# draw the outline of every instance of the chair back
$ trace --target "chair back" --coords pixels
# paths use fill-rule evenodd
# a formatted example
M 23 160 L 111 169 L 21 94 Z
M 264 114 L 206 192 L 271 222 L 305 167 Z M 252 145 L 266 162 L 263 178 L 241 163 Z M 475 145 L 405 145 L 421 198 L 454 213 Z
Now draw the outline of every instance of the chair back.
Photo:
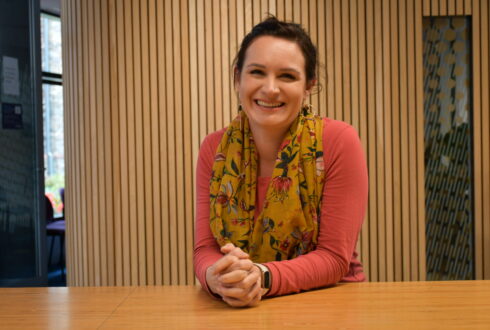
M 49 198 L 45 195 L 45 217 L 46 223 L 49 223 L 54 221 L 54 211 L 53 207 Z
M 59 191 L 62 203 L 62 214 L 64 218 L 65 215 L 65 197 L 64 199 L 65 188 L 60 188 Z

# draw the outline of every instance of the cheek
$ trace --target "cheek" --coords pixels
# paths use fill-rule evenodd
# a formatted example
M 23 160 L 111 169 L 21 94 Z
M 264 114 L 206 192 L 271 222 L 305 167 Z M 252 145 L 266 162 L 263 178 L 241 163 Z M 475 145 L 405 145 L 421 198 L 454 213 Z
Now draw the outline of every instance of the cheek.
M 292 92 L 288 95 L 291 95 L 291 101 L 292 101 L 296 104 L 302 104 L 304 99 L 307 97 L 307 94 L 302 90 L 295 89 L 294 91 L 290 91 Z

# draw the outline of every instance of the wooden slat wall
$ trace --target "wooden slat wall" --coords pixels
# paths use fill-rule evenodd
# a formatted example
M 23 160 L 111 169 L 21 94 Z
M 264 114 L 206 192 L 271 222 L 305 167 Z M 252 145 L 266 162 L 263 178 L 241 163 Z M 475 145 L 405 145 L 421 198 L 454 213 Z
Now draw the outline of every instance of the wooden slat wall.
M 473 69 L 474 73 L 476 266 L 477 278 L 490 278 L 490 175 L 489 61 L 489 8 L 486 0 L 309 0 L 166 0 L 64 0 L 62 4 L 67 187 L 67 260 L 69 285 L 132 285 L 189 284 L 194 282 L 192 262 L 194 195 L 194 171 L 200 142 L 209 133 L 224 126 L 236 115 L 237 99 L 232 85 L 231 64 L 243 36 L 269 12 L 280 18 L 300 22 L 309 31 L 320 52 L 322 91 L 310 98 L 320 114 L 349 122 L 358 130 L 367 155 L 370 191 L 369 207 L 358 246 L 368 277 L 371 281 L 425 280 L 425 239 L 422 46 L 422 16 L 475 14 L 473 18 Z
M 472 19 L 473 65 L 473 88 L 474 134 L 473 138 L 474 148 L 474 167 L 475 189 L 474 193 L 475 203 L 474 207 L 475 211 L 475 264 L 476 278 L 490 278 L 490 169 L 490 135 L 489 137 L 490 123 L 489 96 L 490 92 L 489 71 L 489 43 L 490 35 L 488 22 L 490 17 L 488 1 L 484 0 L 479 1 L 475 0 L 472 3 L 473 14 Z

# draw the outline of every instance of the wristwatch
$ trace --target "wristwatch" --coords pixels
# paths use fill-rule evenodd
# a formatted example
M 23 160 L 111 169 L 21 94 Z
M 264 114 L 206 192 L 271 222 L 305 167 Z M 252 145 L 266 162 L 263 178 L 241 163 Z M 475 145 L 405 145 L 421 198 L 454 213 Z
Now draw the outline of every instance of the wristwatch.
M 271 286 L 272 278 L 271 273 L 268 268 L 268 267 L 262 264 L 258 263 L 254 263 L 255 267 L 256 266 L 260 269 L 261 273 L 261 280 L 262 296 L 263 296 L 270 290 Z

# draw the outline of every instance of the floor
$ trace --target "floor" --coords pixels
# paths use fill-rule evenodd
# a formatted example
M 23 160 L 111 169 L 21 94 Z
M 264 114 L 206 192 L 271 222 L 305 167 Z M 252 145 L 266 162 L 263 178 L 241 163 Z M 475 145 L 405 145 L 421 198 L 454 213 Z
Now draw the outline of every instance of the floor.
M 64 259 L 65 257 L 64 252 L 60 259 L 60 247 L 59 238 L 55 237 L 55 240 L 53 246 L 53 250 L 51 260 L 51 262 L 48 261 L 48 286 L 53 287 L 59 287 L 66 286 L 66 267 L 64 267 L 65 263 Z M 52 244 L 51 245 L 53 237 L 47 237 L 47 243 L 48 259 Z M 63 268 L 60 265 L 62 262 Z

